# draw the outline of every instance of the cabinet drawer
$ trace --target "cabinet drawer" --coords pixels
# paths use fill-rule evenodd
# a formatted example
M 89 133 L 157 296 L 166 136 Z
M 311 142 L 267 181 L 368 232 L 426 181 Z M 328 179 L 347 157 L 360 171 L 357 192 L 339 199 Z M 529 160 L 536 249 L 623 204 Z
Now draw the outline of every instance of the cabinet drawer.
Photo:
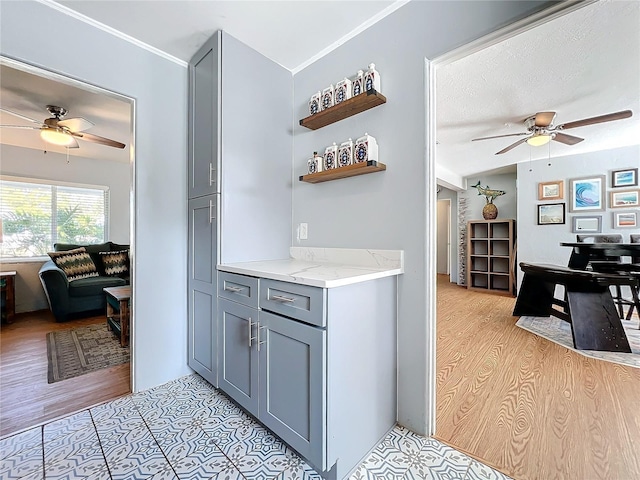
M 255 308 L 258 308 L 258 278 L 224 272 L 219 272 L 219 284 L 218 296 Z
M 325 312 L 326 296 L 326 290 L 321 288 L 273 280 L 260 279 L 260 308 L 287 316 L 314 325 L 322 327 L 326 327 L 326 316 Z

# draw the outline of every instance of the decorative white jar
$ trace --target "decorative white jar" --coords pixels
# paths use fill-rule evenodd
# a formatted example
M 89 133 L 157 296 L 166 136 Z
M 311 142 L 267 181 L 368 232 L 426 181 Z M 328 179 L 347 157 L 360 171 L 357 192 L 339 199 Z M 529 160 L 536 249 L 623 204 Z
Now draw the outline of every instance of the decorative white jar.
M 332 146 L 326 147 L 323 159 L 323 169 L 326 170 L 337 168 L 337 152 L 338 148 L 335 141 Z
M 360 94 L 364 93 L 364 84 L 363 71 L 359 69 L 352 83 L 352 96 L 356 96 Z
M 348 141 L 341 143 L 338 150 L 338 157 L 337 164 L 338 162 L 338 167 L 342 167 L 350 165 L 353 163 L 353 142 L 351 138 L 349 138 Z
M 314 152 L 312 157 L 307 160 L 307 169 L 309 174 L 317 173 L 323 171 L 323 157 L 318 155 L 318 152 Z
M 352 84 L 351 80 L 345 77 L 345 78 L 336 84 L 335 90 L 335 94 L 334 96 L 336 105 L 352 97 Z
M 322 110 L 328 109 L 334 105 L 334 89 L 333 85 L 330 85 L 330 86 L 324 89 L 323 88 L 321 100 L 322 106 Z
M 365 133 L 364 136 L 357 139 L 354 147 L 353 159 L 353 163 L 358 163 L 370 161 L 378 161 L 378 146 L 375 138 Z
M 368 67 L 369 68 L 364 77 L 364 91 L 373 90 L 380 92 L 380 77 L 379 73 L 375 68 L 375 63 L 370 63 Z
M 319 91 L 313 95 L 312 96 L 309 102 L 309 111 L 310 115 L 313 115 L 321 111 L 321 92 Z

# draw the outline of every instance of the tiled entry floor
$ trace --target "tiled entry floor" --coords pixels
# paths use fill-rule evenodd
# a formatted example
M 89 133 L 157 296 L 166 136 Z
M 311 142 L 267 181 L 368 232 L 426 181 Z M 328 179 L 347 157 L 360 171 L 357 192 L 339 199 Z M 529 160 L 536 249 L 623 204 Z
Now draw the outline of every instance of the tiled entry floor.
M 231 480 L 236 479 L 262 480 L 320 479 L 318 474 L 280 441 L 197 375 L 190 375 L 147 391 L 121 398 L 0 440 L 0 478 L 30 480 L 71 479 L 155 479 Z M 396 427 L 352 475 L 351 480 L 369 479 L 384 480 L 419 479 L 506 479 L 507 477 L 432 439 L 419 436 L 401 427 Z

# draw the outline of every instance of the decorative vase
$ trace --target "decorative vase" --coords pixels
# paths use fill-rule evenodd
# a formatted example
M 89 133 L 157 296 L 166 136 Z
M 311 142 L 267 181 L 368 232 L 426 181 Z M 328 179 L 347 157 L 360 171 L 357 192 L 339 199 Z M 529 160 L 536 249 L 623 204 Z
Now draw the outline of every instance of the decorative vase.
M 487 202 L 485 206 L 483 207 L 482 211 L 482 215 L 485 220 L 492 220 L 497 218 L 498 212 L 496 205 L 491 202 Z

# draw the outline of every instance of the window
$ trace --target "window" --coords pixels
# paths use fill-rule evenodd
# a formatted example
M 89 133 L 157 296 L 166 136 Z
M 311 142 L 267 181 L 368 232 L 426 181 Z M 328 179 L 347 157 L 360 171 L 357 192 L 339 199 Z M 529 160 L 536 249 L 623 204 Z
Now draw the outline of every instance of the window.
M 38 180 L 3 177 L 0 181 L 0 212 L 3 228 L 3 238 L 0 247 L 0 257 L 7 258 L 33 257 L 44 256 L 53 249 L 54 242 L 86 244 L 104 242 L 108 235 L 108 216 L 109 192 L 107 187 L 44 183 Z

